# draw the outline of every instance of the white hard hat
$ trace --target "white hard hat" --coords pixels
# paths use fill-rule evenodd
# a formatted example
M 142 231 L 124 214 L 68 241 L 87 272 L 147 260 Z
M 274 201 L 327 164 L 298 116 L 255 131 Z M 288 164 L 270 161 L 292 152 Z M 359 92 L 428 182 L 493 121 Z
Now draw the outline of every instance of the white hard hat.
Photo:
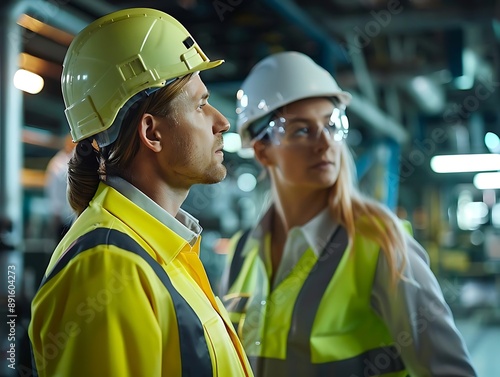
M 246 78 L 237 94 L 237 128 L 242 140 L 242 147 L 251 147 L 252 136 L 261 130 L 248 131 L 253 122 L 271 114 L 281 107 L 301 99 L 316 97 L 337 97 L 342 104 L 346 106 L 350 103 L 352 97 L 350 93 L 343 91 L 329 72 L 317 64 L 307 55 L 293 51 L 287 51 L 274 54 L 267 57 L 256 64 Z

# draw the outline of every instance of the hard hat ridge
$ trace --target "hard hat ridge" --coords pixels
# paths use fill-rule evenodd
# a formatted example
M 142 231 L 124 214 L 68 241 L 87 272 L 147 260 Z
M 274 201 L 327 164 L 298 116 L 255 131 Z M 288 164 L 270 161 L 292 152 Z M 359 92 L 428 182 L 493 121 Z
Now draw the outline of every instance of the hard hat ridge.
M 66 115 L 74 142 L 102 133 L 112 127 L 116 128 L 118 114 L 128 101 L 146 89 L 163 87 L 171 80 L 198 71 L 210 69 L 222 64 L 224 60 L 210 61 L 187 30 L 175 18 L 158 10 L 146 8 L 130 8 L 111 13 L 98 19 L 90 24 L 77 35 L 71 44 L 64 59 L 61 83 Z M 118 132 L 114 130 L 104 138 L 108 144 L 114 141 Z

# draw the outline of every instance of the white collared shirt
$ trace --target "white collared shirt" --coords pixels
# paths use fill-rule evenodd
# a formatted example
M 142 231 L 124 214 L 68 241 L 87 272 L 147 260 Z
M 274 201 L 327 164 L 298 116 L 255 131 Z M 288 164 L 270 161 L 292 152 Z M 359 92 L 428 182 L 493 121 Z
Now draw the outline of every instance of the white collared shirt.
M 427 252 L 412 236 L 405 234 L 405 240 L 407 247 L 407 262 L 404 272 L 405 279 L 399 281 L 396 292 L 391 289 L 391 274 L 385 253 L 381 251 L 379 255 L 371 293 L 370 303 L 372 308 L 384 321 L 395 341 L 399 341 L 401 334 L 411 334 L 412 342 L 401 348 L 405 364 L 415 375 L 436 376 L 476 376 L 470 361 L 470 357 L 464 341 L 454 322 L 453 316 L 437 280 L 429 267 L 429 258 Z M 280 264 L 273 282 L 273 290 L 283 281 L 309 247 L 318 257 L 338 225 L 331 218 L 327 209 L 325 209 L 303 226 L 292 228 L 288 234 Z M 255 235 L 266 234 L 270 211 L 260 224 L 264 229 L 258 231 Z M 443 369 L 444 362 L 447 369 Z
M 318 258 L 338 225 L 331 218 L 327 207 L 307 223 L 302 226 L 292 228 L 288 233 L 283 252 L 282 258 L 273 281 L 273 289 L 277 287 L 281 281 L 283 281 L 300 259 L 307 249 L 311 248 Z
M 108 176 L 105 183 L 112 187 L 147 212 L 184 239 L 192 246 L 195 244 L 202 231 L 199 221 L 181 208 L 175 217 L 174 217 L 141 191 L 123 178 L 115 176 Z

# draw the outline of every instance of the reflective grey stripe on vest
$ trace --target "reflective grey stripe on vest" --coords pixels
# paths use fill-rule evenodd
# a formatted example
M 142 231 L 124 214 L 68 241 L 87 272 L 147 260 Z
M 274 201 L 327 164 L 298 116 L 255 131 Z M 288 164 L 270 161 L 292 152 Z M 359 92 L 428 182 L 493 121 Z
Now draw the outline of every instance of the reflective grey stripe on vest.
M 394 347 L 384 347 L 368 351 L 355 357 L 343 360 L 318 364 L 311 363 L 310 339 L 315 317 L 323 295 L 343 256 L 348 243 L 348 236 L 344 227 L 338 226 L 305 281 L 295 302 L 287 343 L 287 359 L 283 360 L 257 357 L 249 357 L 252 366 L 259 376 L 333 376 L 337 377 L 375 376 L 381 374 L 403 371 L 405 367 Z
M 260 367 L 261 371 L 256 373 L 256 376 L 263 377 L 289 377 L 291 376 L 304 377 L 370 377 L 379 376 L 383 374 L 406 370 L 396 350 L 394 347 L 384 347 L 373 350 L 370 350 L 362 354 L 352 358 L 338 361 L 318 364 L 314 364 L 309 361 L 294 362 L 290 363 L 290 357 L 286 360 L 266 358 L 248 356 L 252 367 L 256 366 Z
M 80 237 L 72 244 L 47 277 L 43 279 L 40 288 L 65 267 L 72 258 L 85 251 L 100 245 L 113 245 L 142 257 L 151 267 L 165 286 L 171 296 L 176 314 L 178 326 L 182 371 L 182 376 L 213 376 L 211 359 L 204 335 L 204 329 L 198 317 L 190 306 L 174 287 L 169 277 L 161 265 L 134 240 L 129 235 L 113 229 L 103 228 L 98 228 Z M 37 367 L 33 362 L 34 373 Z
M 243 265 L 245 258 L 243 255 L 243 249 L 247 239 L 248 239 L 251 229 L 247 229 L 247 230 L 243 232 L 237 243 L 229 269 L 229 275 L 227 285 L 227 290 L 233 285 L 237 278 Z

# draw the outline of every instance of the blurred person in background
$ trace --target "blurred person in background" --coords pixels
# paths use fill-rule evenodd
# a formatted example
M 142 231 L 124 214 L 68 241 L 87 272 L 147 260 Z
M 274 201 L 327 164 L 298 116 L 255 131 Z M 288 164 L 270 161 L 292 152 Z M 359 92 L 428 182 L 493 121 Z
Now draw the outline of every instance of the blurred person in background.
M 63 148 L 56 153 L 50 160 L 47 166 L 46 173 L 45 195 L 48 200 L 50 217 L 49 220 L 49 225 L 52 236 L 58 243 L 69 229 L 76 216 L 68 201 L 67 192 L 68 164 L 73 154 L 74 148 L 76 144 L 72 141 L 71 135 L 67 135 L 64 139 L 64 143 Z
M 153 9 L 135 8 L 114 12 L 96 20 L 79 33 L 71 44 L 64 60 L 62 90 L 72 137 L 77 144 L 68 169 L 69 201 L 78 217 L 54 251 L 42 283 L 32 302 L 32 317 L 29 329 L 35 372 L 40 376 L 96 377 L 101 376 L 137 377 L 142 376 L 252 376 L 251 370 L 243 349 L 221 302 L 213 293 L 199 257 L 201 227 L 196 219 L 180 208 L 193 184 L 214 184 L 224 179 L 226 172 L 223 162 L 223 134 L 230 127 L 226 118 L 208 102 L 209 94 L 198 72 L 216 67 L 224 61 L 210 61 L 185 28 L 168 14 Z
M 467 350 L 437 281 L 430 268 L 428 254 L 412 236 L 410 227 L 406 226 L 385 206 L 361 194 L 356 184 L 353 158 L 345 141 L 349 128 L 345 111 L 351 100 L 351 95 L 340 88 L 332 76 L 306 55 L 293 51 L 274 54 L 262 60 L 253 67 L 237 94 L 238 129 L 245 147 L 253 147 L 256 159 L 266 171 L 270 180 L 271 205 L 255 227 L 235 235 L 231 241 L 227 267 L 223 276 L 221 295 L 244 346 L 255 374 L 259 377 L 302 376 L 448 376 L 476 376 Z

